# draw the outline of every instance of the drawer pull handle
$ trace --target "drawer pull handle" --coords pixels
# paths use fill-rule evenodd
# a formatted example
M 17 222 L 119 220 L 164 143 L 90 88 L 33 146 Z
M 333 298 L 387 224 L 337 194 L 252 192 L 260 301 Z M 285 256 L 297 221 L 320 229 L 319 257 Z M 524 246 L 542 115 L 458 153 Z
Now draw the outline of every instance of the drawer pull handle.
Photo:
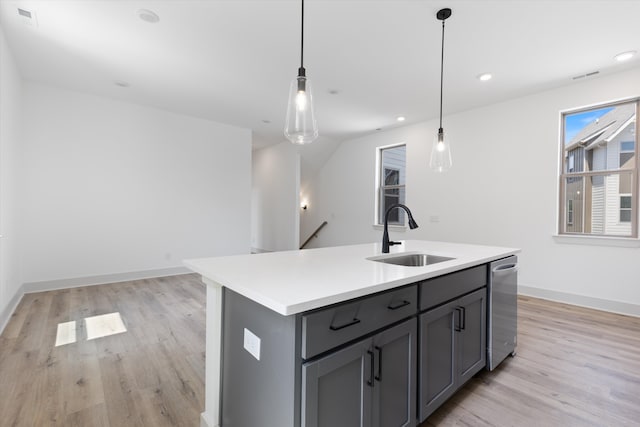
M 403 301 L 395 305 L 390 304 L 386 307 L 390 310 L 396 310 L 403 307 L 408 305 L 411 304 L 410 301 L 404 300 Z
M 373 377 L 378 381 L 381 382 L 382 378 L 382 348 L 378 346 L 373 347 L 378 351 L 378 372 L 377 376 Z
M 335 326 L 331 325 L 330 326 L 329 328 L 333 331 L 341 330 L 341 329 L 360 323 L 361 321 L 360 319 L 354 318 L 353 321 L 350 322 L 339 326 Z
M 456 307 L 455 309 L 456 319 L 454 319 L 454 329 L 457 333 L 458 332 L 462 331 L 462 326 L 461 328 L 462 320 L 462 312 L 461 307 Z
M 457 315 L 457 325 L 455 325 L 455 331 L 458 332 L 464 331 L 466 328 L 466 308 L 462 306 L 460 306 L 455 308 L 455 311 Z
M 368 381 L 367 379 L 367 385 L 374 387 L 374 354 L 371 350 L 367 350 L 367 354 L 369 355 L 370 359 L 370 377 Z

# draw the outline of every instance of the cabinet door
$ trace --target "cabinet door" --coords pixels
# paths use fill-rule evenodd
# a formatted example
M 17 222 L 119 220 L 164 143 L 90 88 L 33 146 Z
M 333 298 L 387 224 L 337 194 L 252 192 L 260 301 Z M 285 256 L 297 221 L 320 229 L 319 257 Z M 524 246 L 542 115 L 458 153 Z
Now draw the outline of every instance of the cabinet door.
M 374 364 L 373 411 L 372 419 L 374 427 L 413 427 L 416 423 L 416 387 L 417 373 L 416 369 L 417 343 L 417 319 L 414 318 L 392 328 L 386 330 L 373 337 Z
M 486 365 L 486 287 L 465 296 L 457 301 L 458 305 L 456 309 L 460 316 L 458 328 L 457 339 L 458 369 L 459 379 L 457 387 L 461 386 Z
M 423 421 L 454 393 L 456 384 L 457 368 L 457 359 L 455 355 L 455 317 L 457 300 L 428 311 L 420 315 L 420 365 L 421 369 L 419 389 L 420 415 L 420 422 Z
M 333 353 L 316 361 L 304 364 L 302 368 L 302 427 L 369 427 L 371 423 L 371 406 L 373 378 L 373 362 L 374 354 L 371 350 L 371 338 Z

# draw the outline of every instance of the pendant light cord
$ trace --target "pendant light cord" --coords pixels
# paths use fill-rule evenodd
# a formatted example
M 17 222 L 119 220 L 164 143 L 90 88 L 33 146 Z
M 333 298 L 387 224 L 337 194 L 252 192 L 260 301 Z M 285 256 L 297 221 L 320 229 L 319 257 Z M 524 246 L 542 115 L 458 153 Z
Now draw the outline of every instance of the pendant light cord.
M 304 68 L 303 63 L 304 42 L 304 0 L 301 0 L 302 5 L 301 12 L 301 63 L 300 68 Z
M 442 120 L 443 98 L 443 72 L 444 50 L 444 43 L 445 25 L 445 21 L 443 18 L 442 23 L 442 33 L 441 56 L 441 65 L 440 98 L 440 121 L 439 132 L 442 132 Z

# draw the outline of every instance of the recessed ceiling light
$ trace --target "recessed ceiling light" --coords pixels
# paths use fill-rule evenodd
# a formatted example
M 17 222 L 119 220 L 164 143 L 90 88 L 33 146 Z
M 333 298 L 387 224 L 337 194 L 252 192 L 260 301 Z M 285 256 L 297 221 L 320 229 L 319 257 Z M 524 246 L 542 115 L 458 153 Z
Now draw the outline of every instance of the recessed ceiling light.
M 406 120 L 407 119 L 403 116 L 399 116 L 395 119 L 399 122 L 402 122 Z
M 328 93 L 332 95 L 336 95 L 340 93 L 339 92 L 337 89 L 332 89 L 328 90 Z
M 489 73 L 484 73 L 477 76 L 477 78 L 481 81 L 486 81 L 491 80 L 493 76 Z
M 619 62 L 623 62 L 628 60 L 635 56 L 637 52 L 635 51 L 627 51 L 618 54 L 614 56 L 614 59 Z
M 114 82 L 115 85 L 123 88 L 127 88 L 130 87 L 130 83 L 129 83 L 125 81 L 119 80 Z
M 154 12 L 150 10 L 146 9 L 141 9 L 136 12 L 139 18 L 144 21 L 150 23 L 155 23 L 159 22 L 159 16 Z

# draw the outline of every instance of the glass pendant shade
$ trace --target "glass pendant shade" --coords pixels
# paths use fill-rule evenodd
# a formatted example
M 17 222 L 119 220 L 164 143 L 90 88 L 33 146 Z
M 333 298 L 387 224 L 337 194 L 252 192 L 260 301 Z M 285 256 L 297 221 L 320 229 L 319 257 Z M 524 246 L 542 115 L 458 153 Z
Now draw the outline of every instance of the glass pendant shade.
M 318 129 L 315 117 L 312 99 L 312 86 L 310 81 L 305 75 L 299 75 L 291 82 L 284 134 L 286 138 L 295 144 L 305 144 L 313 142 L 318 136 Z
M 444 172 L 451 168 L 452 162 L 449 140 L 445 136 L 444 132 L 441 128 L 434 139 L 430 161 L 430 168 L 437 172 Z

